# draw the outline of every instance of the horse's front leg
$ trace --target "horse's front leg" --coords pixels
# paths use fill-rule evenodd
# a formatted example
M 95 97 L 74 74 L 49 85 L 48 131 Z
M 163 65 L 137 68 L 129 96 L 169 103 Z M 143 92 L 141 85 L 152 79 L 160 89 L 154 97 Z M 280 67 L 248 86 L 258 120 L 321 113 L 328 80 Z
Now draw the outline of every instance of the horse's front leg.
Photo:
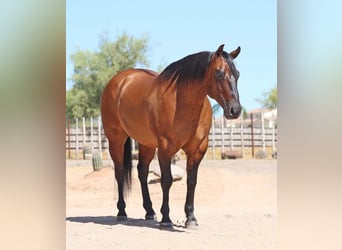
M 201 144 L 197 148 L 195 151 L 188 151 L 187 154 L 187 192 L 185 206 L 185 211 L 187 219 L 185 223 L 186 228 L 196 228 L 198 225 L 197 221 L 194 214 L 194 200 L 195 190 L 197 182 L 197 178 L 198 168 L 201 161 L 206 151 L 207 147 L 207 140 L 203 140 Z
M 158 158 L 160 166 L 161 174 L 161 185 L 163 194 L 163 198 L 161 210 L 160 210 L 162 214 L 161 227 L 172 227 L 172 222 L 169 216 L 169 191 L 172 184 L 171 163 L 171 159 L 173 154 L 168 153 L 165 147 L 160 147 L 159 145 L 158 150 Z
M 195 190 L 197 182 L 197 176 L 199 164 L 199 162 L 196 162 L 190 166 L 187 163 L 187 192 L 185 206 L 185 211 L 187 219 L 185 225 L 188 228 L 193 228 L 197 226 L 198 226 L 198 224 L 194 214 L 194 198 Z

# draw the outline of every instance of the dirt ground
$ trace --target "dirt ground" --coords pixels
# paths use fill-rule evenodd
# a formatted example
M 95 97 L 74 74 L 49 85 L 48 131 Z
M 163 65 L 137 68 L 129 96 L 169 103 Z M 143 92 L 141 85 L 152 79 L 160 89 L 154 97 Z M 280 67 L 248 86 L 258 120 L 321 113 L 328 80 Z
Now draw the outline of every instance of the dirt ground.
M 195 197 L 195 215 L 199 224 L 198 229 L 194 230 L 184 228 L 185 217 L 184 208 L 186 189 L 186 177 L 179 181 L 174 182 L 170 191 L 170 217 L 175 225 L 172 230 L 160 229 L 158 221 L 144 221 L 145 211 L 142 206 L 141 192 L 136 169 L 133 169 L 133 183 L 132 190 L 126 201 L 126 211 L 129 217 L 126 222 L 116 222 L 117 207 L 116 209 L 117 188 L 114 184 L 114 172 L 110 162 L 104 162 L 109 166 L 97 172 L 92 172 L 91 161 L 67 161 L 66 174 L 66 248 L 74 250 L 99 249 L 220 249 L 230 249 L 235 250 L 244 249 L 259 250 L 276 249 L 277 193 L 277 160 L 203 160 L 200 166 Z M 158 220 L 162 219 L 159 211 L 161 206 L 162 194 L 158 177 L 152 174 L 148 177 L 153 181 L 149 186 L 153 207 L 157 214 Z M 182 160 L 176 164 L 185 168 L 186 161 Z M 151 164 L 157 165 L 155 159 Z

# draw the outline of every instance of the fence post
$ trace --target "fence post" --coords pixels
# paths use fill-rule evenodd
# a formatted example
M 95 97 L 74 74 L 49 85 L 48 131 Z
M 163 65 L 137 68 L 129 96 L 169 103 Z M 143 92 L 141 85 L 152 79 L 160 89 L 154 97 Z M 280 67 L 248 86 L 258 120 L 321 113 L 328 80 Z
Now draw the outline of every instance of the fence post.
M 242 158 L 244 158 L 244 133 L 243 129 L 244 131 L 244 125 L 243 127 L 244 123 L 244 119 L 242 115 L 241 129 L 240 134 L 241 132 L 241 146 L 242 154 Z
M 78 135 L 78 118 L 76 118 L 76 133 L 75 131 L 76 135 L 76 161 L 78 158 L 78 152 L 79 148 Z
M 100 115 L 97 119 L 98 123 L 98 131 L 99 139 L 98 137 L 99 143 L 99 152 L 102 160 L 102 152 L 101 137 L 101 124 Z
M 111 158 L 109 148 L 109 141 L 107 137 L 106 138 L 107 148 L 106 153 L 107 151 L 107 160 L 110 160 Z
M 86 134 L 85 121 L 85 117 L 82 117 L 82 121 L 83 133 L 83 149 L 85 147 L 86 141 Z
M 91 133 L 91 147 L 92 153 L 94 149 L 94 145 L 93 144 L 94 142 L 93 138 L 94 140 L 93 136 L 94 138 L 93 129 L 93 117 L 90 118 Z
M 273 122 L 272 129 L 272 147 L 274 153 L 276 151 L 275 144 L 275 125 Z
M 232 151 L 234 147 L 233 146 L 233 129 L 232 131 L 233 127 L 233 123 L 231 119 L 230 121 L 230 150 Z
M 71 151 L 70 136 L 70 119 L 68 116 L 67 120 L 68 118 L 67 123 L 68 121 L 68 159 L 71 159 Z
M 261 112 L 261 117 L 262 133 L 262 148 L 265 152 L 266 149 L 265 144 L 265 134 L 264 119 L 264 112 Z
M 215 159 L 215 145 L 214 134 L 215 126 L 214 117 L 212 120 L 212 159 Z
M 222 116 L 221 119 L 221 156 L 224 152 L 224 116 Z
M 253 123 L 253 115 L 251 112 L 251 118 L 250 116 L 251 122 L 251 136 L 252 138 L 251 137 L 252 141 L 252 158 L 254 158 L 254 138 Z

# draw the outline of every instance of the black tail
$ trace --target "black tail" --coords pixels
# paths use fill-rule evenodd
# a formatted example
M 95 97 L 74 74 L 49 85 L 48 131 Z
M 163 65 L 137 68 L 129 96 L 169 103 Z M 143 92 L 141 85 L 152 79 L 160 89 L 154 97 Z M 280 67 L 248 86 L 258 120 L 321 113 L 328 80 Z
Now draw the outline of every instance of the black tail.
M 124 182 L 127 188 L 127 191 L 130 191 L 131 187 L 132 180 L 131 176 L 132 168 L 132 146 L 131 139 L 132 138 L 128 137 L 124 145 Z

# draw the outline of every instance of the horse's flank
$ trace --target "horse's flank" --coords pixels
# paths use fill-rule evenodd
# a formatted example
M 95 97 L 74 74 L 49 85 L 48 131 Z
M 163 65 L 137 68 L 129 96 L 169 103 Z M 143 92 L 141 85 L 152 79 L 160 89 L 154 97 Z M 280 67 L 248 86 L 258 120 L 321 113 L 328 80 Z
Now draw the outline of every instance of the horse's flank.
M 149 115 L 149 111 L 147 103 L 148 97 L 152 91 L 154 79 L 159 74 L 151 70 L 133 69 L 128 69 L 120 72 L 114 77 L 111 80 L 107 86 L 102 97 L 102 107 L 111 107 L 111 110 L 102 108 L 102 115 L 103 123 L 107 124 L 111 127 L 107 126 L 107 130 L 119 129 L 123 129 L 126 134 L 143 144 L 149 147 L 156 147 L 157 143 L 157 140 L 151 129 Z

